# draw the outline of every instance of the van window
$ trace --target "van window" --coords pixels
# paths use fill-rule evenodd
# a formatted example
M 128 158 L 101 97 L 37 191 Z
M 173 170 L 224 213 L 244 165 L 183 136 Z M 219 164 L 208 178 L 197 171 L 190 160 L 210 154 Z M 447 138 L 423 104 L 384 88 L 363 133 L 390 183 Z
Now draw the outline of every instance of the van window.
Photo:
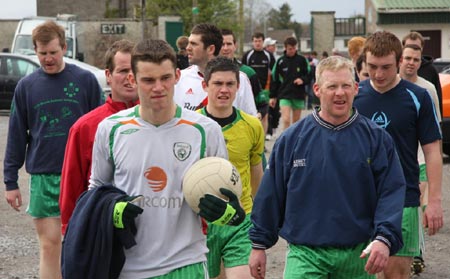
M 13 50 L 11 51 L 14 53 L 18 53 L 22 54 L 29 55 L 35 54 L 34 47 L 33 42 L 32 44 L 32 39 L 30 35 L 18 35 L 16 38 L 16 42 Z

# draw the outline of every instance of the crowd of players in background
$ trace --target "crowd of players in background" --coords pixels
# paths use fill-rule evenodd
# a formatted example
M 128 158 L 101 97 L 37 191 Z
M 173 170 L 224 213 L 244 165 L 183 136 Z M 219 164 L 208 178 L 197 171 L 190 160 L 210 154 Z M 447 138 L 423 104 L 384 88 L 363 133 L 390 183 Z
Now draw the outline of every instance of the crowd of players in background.
M 18 182 L 18 171 L 25 162 L 30 175 L 30 202 L 27 212 L 33 217 L 40 244 L 40 278 L 61 278 L 60 261 L 65 278 L 73 278 L 90 268 L 91 275 L 104 272 L 129 278 L 206 278 L 220 275 L 220 262 L 223 261 L 227 278 L 264 278 L 266 259 L 260 252 L 275 244 L 280 226 L 285 237 L 292 240 L 285 272 L 286 279 L 318 271 L 298 262 L 295 258 L 322 260 L 338 267 L 344 266 L 323 255 L 323 247 L 337 247 L 332 256 L 347 257 L 350 263 L 359 257 L 362 249 L 365 260 L 340 271 L 341 275 L 371 277 L 383 270 L 385 278 L 408 278 L 412 267 L 415 274 L 423 264 L 421 256 L 419 219 L 423 219 L 430 235 L 436 234 L 443 224 L 441 197 L 442 162 L 439 123 L 441 92 L 437 72 L 422 56 L 424 41 L 418 32 L 412 32 L 400 40 L 389 32 L 377 32 L 367 38 L 358 37 L 349 41 L 349 62 L 334 49 L 331 57 L 324 51 L 320 60 L 316 51 L 301 56 L 296 38 L 288 37 L 283 41 L 284 51 L 279 57 L 276 51 L 276 41 L 257 32 L 252 37 L 253 48 L 236 60 L 236 42 L 232 30 L 220 30 L 212 24 L 197 24 L 192 30 L 190 36 L 177 39 L 178 55 L 166 42 L 159 40 L 144 40 L 136 44 L 124 40 L 114 43 L 106 54 L 106 75 L 112 92 L 102 106 L 100 89 L 93 76 L 75 66 L 64 63 L 62 58 L 66 49 L 64 31 L 54 23 L 47 22 L 33 30 L 33 42 L 42 68 L 22 80 L 17 87 L 12 105 L 4 167 L 6 201 L 18 211 L 22 202 Z M 359 223 L 354 215 L 344 216 L 344 223 L 360 225 L 365 229 L 354 233 L 355 239 L 316 236 L 329 233 L 319 224 L 306 233 L 296 222 L 281 218 L 285 211 L 301 210 L 302 204 L 292 204 L 277 196 L 298 187 L 310 194 L 304 187 L 322 183 L 321 178 L 295 181 L 313 158 L 307 146 L 314 150 L 312 134 L 321 137 L 337 137 L 336 143 L 328 143 L 320 150 L 325 156 L 333 156 L 333 149 L 344 139 L 355 141 L 351 133 L 361 133 L 359 129 L 373 131 L 379 140 L 373 145 L 386 152 L 381 154 L 362 146 L 359 160 L 377 171 L 377 176 L 366 175 L 366 165 L 359 165 L 360 187 L 366 181 L 375 187 L 371 190 L 388 195 L 388 201 L 400 201 L 403 212 L 394 206 L 377 215 L 374 205 L 387 206 L 370 194 L 371 205 L 355 205 L 356 209 L 375 214 Z M 246 181 L 240 203 L 228 192 L 229 202 L 213 198 L 201 207 L 209 231 L 206 238 L 200 227 L 200 218 L 183 206 L 171 212 L 161 208 L 145 207 L 143 211 L 130 201 L 137 196 L 149 197 L 147 181 L 162 180 L 174 199 L 183 198 L 180 192 L 182 173 L 202 156 L 221 156 L 235 161 Z M 92 210 L 91 220 L 99 218 L 97 230 L 107 229 L 100 241 L 108 241 L 110 224 L 120 236 L 120 246 L 111 246 L 125 253 L 115 253 L 93 240 L 91 223 L 69 223 L 71 216 L 83 219 L 85 215 L 73 214 L 79 197 L 80 211 L 106 205 L 109 219 Z M 351 181 L 352 169 L 344 171 L 345 160 L 341 163 L 322 162 L 335 176 L 334 184 L 344 187 Z M 110 262 L 100 260 L 86 261 L 88 251 L 78 249 L 78 243 L 86 243 L 110 256 Z M 263 142 L 281 134 L 274 148 L 281 157 L 271 157 L 263 179 L 262 174 L 266 161 Z M 365 192 L 360 196 L 341 196 L 343 203 L 365 197 Z M 304 109 L 313 109 L 313 114 L 302 122 L 301 114 Z M 318 160 L 313 168 L 316 175 L 322 176 Z M 384 179 L 392 190 L 376 184 Z M 316 214 L 322 224 L 329 215 Z M 160 246 L 134 245 L 149 241 Z M 286 133 L 277 133 L 280 120 Z M 264 208 L 269 209 L 270 218 L 261 215 Z M 345 130 L 354 123 L 364 128 Z M 290 190 L 274 192 L 273 185 Z M 261 180 L 264 194 L 256 194 Z M 416 151 L 420 145 L 422 149 L 418 164 Z M 399 195 L 394 189 L 405 189 L 406 195 Z M 385 130 L 369 122 L 362 115 L 373 120 Z M 292 168 L 282 172 L 285 164 L 292 164 Z M 191 227 L 189 235 L 178 233 Z M 323 271 L 328 274 L 340 272 L 332 269 Z M 66 238 L 61 246 L 61 229 Z M 252 213 L 254 196 L 257 212 Z M 167 160 L 165 154 L 173 154 L 174 158 Z M 245 149 L 239 139 L 249 144 Z M 315 132 L 318 127 L 329 129 Z M 215 264 L 206 266 L 207 259 Z

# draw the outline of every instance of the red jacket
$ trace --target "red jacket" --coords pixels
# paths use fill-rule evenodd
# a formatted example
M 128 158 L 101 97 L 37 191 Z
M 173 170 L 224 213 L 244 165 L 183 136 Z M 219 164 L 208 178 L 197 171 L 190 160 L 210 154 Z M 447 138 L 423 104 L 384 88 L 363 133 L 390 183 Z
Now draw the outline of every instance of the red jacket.
M 138 102 L 123 103 L 125 102 L 114 102 L 109 95 L 105 104 L 80 117 L 73 125 L 70 129 L 65 151 L 63 166 L 61 175 L 60 194 L 59 201 L 61 214 L 62 232 L 65 235 L 66 228 L 75 206 L 78 197 L 88 188 L 91 169 L 93 144 L 98 124 L 105 118 L 121 110 L 134 106 Z

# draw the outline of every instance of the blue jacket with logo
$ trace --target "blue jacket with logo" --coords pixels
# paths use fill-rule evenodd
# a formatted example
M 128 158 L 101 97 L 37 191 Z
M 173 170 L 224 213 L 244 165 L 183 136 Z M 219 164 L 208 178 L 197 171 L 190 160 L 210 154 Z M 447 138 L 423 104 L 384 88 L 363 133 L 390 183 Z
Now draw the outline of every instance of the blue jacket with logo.
M 102 102 L 102 90 L 93 74 L 75 65 L 66 63 L 64 69 L 56 74 L 47 74 L 41 68 L 20 80 L 15 90 L 10 116 L 7 143 L 4 162 L 4 181 L 7 190 L 18 189 L 18 172 L 25 162 L 27 172 L 31 174 L 61 174 L 66 144 L 70 127 L 76 122 L 79 117 L 99 106 Z
M 335 127 L 319 117 L 317 110 L 310 115 L 287 129 L 275 143 L 269 162 L 254 202 L 251 218 L 253 225 L 249 233 L 254 249 L 268 249 L 276 243 L 279 235 L 292 244 L 319 247 L 348 247 L 378 239 L 389 245 L 391 254 L 395 253 L 402 247 L 401 230 L 402 211 L 405 191 L 405 180 L 393 142 L 389 134 L 368 119 L 355 112 L 348 121 Z

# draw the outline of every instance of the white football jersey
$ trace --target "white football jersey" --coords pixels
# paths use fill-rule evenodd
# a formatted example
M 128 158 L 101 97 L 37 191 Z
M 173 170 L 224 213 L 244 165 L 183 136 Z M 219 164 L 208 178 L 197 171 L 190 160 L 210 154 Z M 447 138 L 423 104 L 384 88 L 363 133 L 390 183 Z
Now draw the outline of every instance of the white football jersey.
M 181 75 L 179 80 L 175 87 L 174 99 L 176 104 L 189 110 L 196 110 L 206 106 L 207 102 L 207 92 L 202 88 L 203 75 L 198 70 L 198 68 L 195 64 L 185 69 L 181 70 Z M 251 115 L 255 116 L 257 112 L 250 81 L 244 72 L 240 72 L 240 86 L 237 92 L 236 97 L 232 105 Z
M 206 261 L 207 250 L 205 235 L 203 234 L 200 217 L 187 205 L 182 192 L 182 180 L 185 173 L 190 166 L 203 157 L 216 156 L 227 158 L 227 150 L 220 126 L 214 121 L 198 113 L 177 107 L 175 118 L 162 125 L 155 126 L 141 119 L 139 113 L 139 106 L 112 115 L 99 124 L 93 149 L 92 173 L 90 180 L 90 188 L 111 183 L 131 196 L 140 195 L 144 197 L 139 204 L 145 211 L 135 219 L 137 228 L 136 240 L 137 245 L 125 251 L 126 259 L 120 278 L 147 278 L 161 275 L 180 267 Z

